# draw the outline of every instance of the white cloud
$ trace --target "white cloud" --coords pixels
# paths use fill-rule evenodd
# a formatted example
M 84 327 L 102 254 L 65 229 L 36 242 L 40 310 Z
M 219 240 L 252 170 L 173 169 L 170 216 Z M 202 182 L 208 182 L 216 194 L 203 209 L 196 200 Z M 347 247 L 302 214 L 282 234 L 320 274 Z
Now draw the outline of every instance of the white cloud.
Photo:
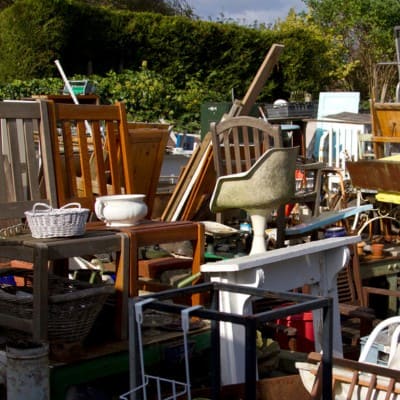
M 285 2 L 273 0 L 249 0 L 245 1 L 239 0 L 189 0 L 188 2 L 193 9 L 196 15 L 203 19 L 208 20 L 211 18 L 213 20 L 221 19 L 222 15 L 226 19 L 230 19 L 248 24 L 255 22 L 269 24 L 276 22 L 279 19 L 285 19 L 291 7 L 297 12 L 304 11 L 306 8 L 302 0 L 285 0 Z

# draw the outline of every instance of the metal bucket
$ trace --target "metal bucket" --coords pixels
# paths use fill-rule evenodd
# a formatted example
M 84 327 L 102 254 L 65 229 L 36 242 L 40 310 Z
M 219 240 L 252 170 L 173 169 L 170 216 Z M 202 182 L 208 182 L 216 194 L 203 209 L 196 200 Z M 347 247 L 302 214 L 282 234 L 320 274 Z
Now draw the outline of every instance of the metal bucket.
M 28 342 L 22 342 L 20 343 L 14 343 L 7 345 L 6 349 L 7 365 L 7 398 L 15 400 L 46 400 L 50 399 L 49 392 L 48 348 L 47 344 Z

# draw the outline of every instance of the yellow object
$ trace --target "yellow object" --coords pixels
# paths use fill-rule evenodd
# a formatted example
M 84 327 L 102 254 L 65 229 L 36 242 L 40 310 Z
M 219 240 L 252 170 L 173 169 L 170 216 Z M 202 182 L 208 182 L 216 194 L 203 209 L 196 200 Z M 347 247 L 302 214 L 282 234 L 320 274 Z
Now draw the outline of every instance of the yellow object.
M 378 192 L 376 196 L 376 199 L 381 202 L 400 204 L 400 193 L 396 192 Z M 382 158 L 382 160 L 400 161 L 400 155 L 393 155 L 395 156 L 390 156 Z

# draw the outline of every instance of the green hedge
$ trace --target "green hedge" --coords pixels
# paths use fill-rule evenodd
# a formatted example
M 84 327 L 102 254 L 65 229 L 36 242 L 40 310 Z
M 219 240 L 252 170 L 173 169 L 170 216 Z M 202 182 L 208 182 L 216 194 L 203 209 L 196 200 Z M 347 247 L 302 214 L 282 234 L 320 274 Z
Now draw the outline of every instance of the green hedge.
M 199 21 L 183 17 L 172 17 L 151 13 L 137 13 L 84 5 L 76 0 L 15 0 L 14 4 L 0 12 L 0 98 L 16 98 L 27 97 L 33 94 L 50 94 L 59 93 L 63 86 L 53 60 L 59 59 L 67 76 L 71 79 L 86 77 L 95 80 L 102 102 L 125 100 L 131 117 L 138 120 L 156 121 L 162 118 L 170 120 L 183 129 L 192 130 L 200 128 L 200 105 L 204 102 L 230 101 L 233 93 L 235 98 L 242 99 L 272 43 L 282 43 L 286 46 L 277 66 L 257 100 L 261 102 L 271 102 L 277 98 L 289 98 L 291 92 L 302 90 L 316 95 L 322 90 L 326 90 L 337 77 L 330 70 L 330 57 L 335 59 L 325 37 L 316 35 L 314 30 L 295 25 L 285 30 L 243 27 L 236 24 Z

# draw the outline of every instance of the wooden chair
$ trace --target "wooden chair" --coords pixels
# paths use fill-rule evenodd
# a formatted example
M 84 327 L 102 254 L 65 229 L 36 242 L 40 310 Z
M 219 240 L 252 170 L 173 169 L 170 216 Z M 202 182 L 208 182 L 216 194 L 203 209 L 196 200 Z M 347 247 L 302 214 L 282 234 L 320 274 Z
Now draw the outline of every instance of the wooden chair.
M 283 142 L 280 125 L 273 125 L 262 119 L 246 116 L 232 117 L 218 123 L 211 123 L 211 128 L 214 165 L 217 177 L 239 173 L 247 171 L 260 157 L 267 150 L 274 147 L 283 147 Z M 311 187 L 300 186 L 289 203 L 293 204 L 297 203 L 306 204 L 312 209 L 313 216 L 317 216 L 319 212 L 322 173 L 323 163 L 311 163 L 299 160 L 296 167 L 304 176 L 304 183 L 311 179 Z M 283 246 L 286 226 L 284 204 L 278 209 L 277 232 L 277 247 Z M 216 213 L 216 220 L 221 223 L 228 213 Z
M 9 223 L 14 224 L 25 218 L 24 212 L 31 209 L 34 203 L 41 202 L 56 206 L 57 202 L 55 178 L 53 170 L 43 167 L 52 164 L 52 157 L 47 109 L 43 101 L 22 102 L 13 101 L 11 102 L 0 102 L 0 187 L 4 188 L 0 192 L 0 217 L 3 227 Z
M 218 123 L 213 122 L 210 127 L 211 131 L 211 135 L 214 165 L 216 173 L 216 178 L 226 175 L 230 175 L 247 171 L 260 157 L 267 150 L 273 147 L 282 147 L 283 143 L 279 125 L 272 125 L 262 119 L 246 116 L 240 116 L 236 117 L 230 117 Z M 218 222 L 223 222 L 223 217 L 221 213 L 217 213 L 216 218 Z
M 369 334 L 357 361 L 335 358 L 333 360 L 332 387 L 335 398 L 359 399 L 383 399 L 396 398 L 400 396 L 399 352 L 400 316 L 394 316 L 379 322 Z M 314 365 L 322 360 L 320 354 L 309 353 L 309 363 L 295 363 L 298 369 L 304 385 L 314 399 L 319 398 L 322 390 L 321 385 L 321 375 L 320 366 Z
M 341 318 L 341 327 L 343 346 L 343 352 L 346 358 L 358 359 L 360 344 L 360 339 L 365 336 L 371 331 L 376 318 L 374 310 L 366 306 L 363 295 L 362 283 L 360 273 L 360 269 L 359 258 L 356 250 L 353 246 L 350 262 L 338 273 L 337 280 L 339 307 Z
M 96 195 L 101 195 L 127 193 L 133 193 L 133 177 L 129 170 L 131 155 L 127 146 L 128 138 L 128 130 L 124 103 L 118 103 L 114 105 L 81 105 L 61 103 L 47 101 L 52 137 L 52 145 L 57 186 L 58 202 L 60 206 L 72 202 L 79 202 L 82 206 L 93 210 Z
M 332 398 L 376 400 L 391 399 L 399 397 L 400 393 L 400 375 L 398 370 L 393 369 L 378 365 L 369 363 L 334 357 L 332 361 L 333 366 L 332 371 Z M 311 400 L 317 400 L 321 399 L 322 389 L 322 380 L 321 355 L 317 353 L 310 353 L 308 357 L 308 362 L 297 362 L 296 366 L 298 369 L 304 385 L 310 394 Z
M 267 149 L 274 147 L 282 147 L 282 138 L 279 126 L 270 124 L 262 119 L 246 116 L 240 116 L 238 117 L 230 117 L 218 123 L 211 123 L 211 128 L 214 162 L 217 177 L 243 172 L 248 170 Z
M 1 315 L 1 325 L 32 333 L 36 341 L 46 339 L 47 331 L 48 282 L 47 275 L 50 265 L 55 272 L 54 263 L 61 261 L 64 267 L 64 260 L 70 257 L 86 255 L 92 251 L 96 254 L 103 252 L 124 252 L 121 262 L 120 272 L 117 276 L 116 289 L 125 292 L 116 300 L 122 302 L 121 315 L 126 314 L 128 288 L 126 287 L 127 277 L 121 283 L 122 275 L 128 275 L 128 243 L 126 235 L 113 232 L 97 232 L 78 237 L 62 239 L 34 239 L 28 234 L 21 235 L 19 229 L 9 228 L 25 221 L 24 212 L 32 209 L 34 203 L 41 202 L 56 208 L 61 204 L 69 202 L 68 198 L 58 191 L 53 155 L 58 156 L 58 152 L 52 152 L 52 142 L 55 138 L 50 128 L 50 118 L 48 114 L 48 103 L 42 100 L 18 102 L 0 102 L 0 157 L 3 168 L 0 168 L 0 185 L 5 190 L 0 190 L 0 223 L 3 228 L 0 232 L 0 236 L 8 236 L 0 240 L 0 255 L 5 261 L 4 266 L 32 268 L 34 279 L 33 287 L 34 303 L 32 320 Z M 126 335 L 126 317 L 117 321 L 117 329 L 122 335 Z

